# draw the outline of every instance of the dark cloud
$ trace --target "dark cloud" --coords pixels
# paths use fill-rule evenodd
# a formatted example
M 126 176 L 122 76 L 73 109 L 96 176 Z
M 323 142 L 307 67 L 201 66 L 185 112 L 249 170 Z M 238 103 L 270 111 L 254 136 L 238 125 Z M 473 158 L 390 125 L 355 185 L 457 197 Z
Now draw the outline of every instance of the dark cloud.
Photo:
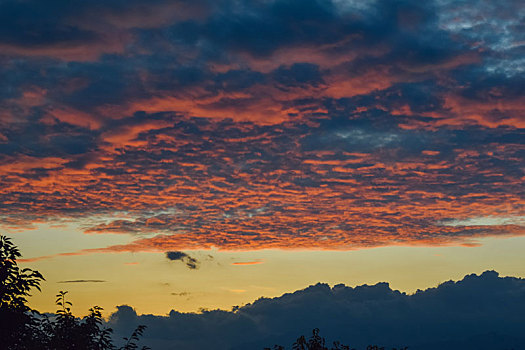
M 56 283 L 103 283 L 108 282 L 104 280 L 88 279 L 82 279 L 80 280 L 73 280 L 59 281 Z
M 0 42 L 8 44 L 18 45 L 23 47 L 52 45 L 58 43 L 64 44 L 69 42 L 78 43 L 88 42 L 96 38 L 94 33 L 81 29 L 74 25 L 67 25 L 63 23 L 64 17 L 73 12 L 72 2 L 62 1 L 51 1 L 45 4 L 35 1 L 3 1 L 0 5 L 0 20 L 2 24 L 0 32 Z
M 471 348 L 492 350 L 498 348 L 521 348 L 524 341 L 521 326 L 525 320 L 525 280 L 511 277 L 500 277 L 492 270 L 479 275 L 472 274 L 457 282 L 450 281 L 429 289 L 410 295 L 391 289 L 387 283 L 380 283 L 371 286 L 365 285 L 352 288 L 341 284 L 331 287 L 325 284 L 320 284 L 276 298 L 263 298 L 230 312 L 217 310 L 196 314 L 171 311 L 169 316 L 137 315 L 130 306 L 119 306 L 118 311 L 111 315 L 109 323 L 117 334 L 126 334 L 139 323 L 149 326 L 143 342 L 155 349 L 206 349 L 210 347 L 225 349 L 257 349 L 277 343 L 289 346 L 301 334 L 308 335 L 314 327 L 319 327 L 323 336 L 330 340 L 339 340 L 356 348 L 365 348 L 367 344 L 374 343 L 387 347 L 407 346 L 411 349 L 458 349 Z
M 196 259 L 183 252 L 179 251 L 168 251 L 170 252 L 166 252 L 166 258 L 170 260 L 171 261 L 180 261 L 184 262 L 189 269 L 198 269 L 200 262 Z
M 315 85 L 323 83 L 322 76 L 318 66 L 313 64 L 305 63 L 295 63 L 289 67 L 283 66 L 277 69 L 274 73 L 274 79 L 285 87 L 288 87 L 306 84 Z

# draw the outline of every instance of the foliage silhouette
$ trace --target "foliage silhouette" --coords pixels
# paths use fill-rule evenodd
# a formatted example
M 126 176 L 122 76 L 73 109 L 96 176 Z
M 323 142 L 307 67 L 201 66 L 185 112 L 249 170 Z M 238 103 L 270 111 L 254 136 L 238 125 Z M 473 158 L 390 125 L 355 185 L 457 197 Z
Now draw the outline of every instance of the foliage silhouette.
M 81 319 L 75 317 L 71 311 L 72 304 L 66 299 L 67 291 L 60 291 L 56 296 L 56 302 L 58 309 L 54 315 L 50 316 L 41 314 L 27 306 L 27 299 L 30 295 L 30 291 L 34 288 L 40 291 L 40 282 L 46 279 L 38 272 L 27 268 L 23 269 L 19 268 L 16 260 L 21 257 L 20 252 L 10 239 L 0 235 L 0 336 L 2 349 L 11 350 L 64 350 L 68 349 L 91 350 L 139 350 L 138 342 L 146 327 L 139 325 L 129 338 L 124 338 L 125 344 L 121 347 L 117 347 L 113 344 L 111 328 L 104 327 L 101 307 L 95 306 L 90 309 L 88 315 Z M 143 346 L 141 350 L 147 350 L 149 347 Z
M 319 335 L 319 328 L 313 329 L 311 337 L 307 340 L 303 334 L 296 340 L 292 346 L 292 350 L 357 350 L 354 348 L 350 349 L 350 346 L 341 344 L 339 341 L 334 341 L 331 348 L 327 348 L 325 339 Z M 376 345 L 369 345 L 366 350 L 385 350 L 385 347 L 379 347 Z M 264 350 L 286 350 L 283 346 L 275 344 L 273 348 L 264 348 Z M 398 348 L 394 348 L 391 350 L 407 350 L 409 347 Z
M 138 346 L 136 343 L 142 335 L 146 327 L 147 326 L 141 325 L 139 325 L 134 331 L 132 334 L 129 339 L 125 338 L 123 339 L 127 342 L 124 346 L 119 349 L 121 350 L 134 350 L 138 348 Z M 145 347 L 141 349 L 145 350 L 150 348 Z
M 3 344 L 6 344 L 14 349 L 23 348 L 27 344 L 28 346 L 37 345 L 39 340 L 37 333 L 38 323 L 32 315 L 32 310 L 26 305 L 28 297 L 32 288 L 40 290 L 40 282 L 45 279 L 39 272 L 28 269 L 20 269 L 17 264 L 17 258 L 22 257 L 18 249 L 9 238 L 0 235 L 0 338 Z

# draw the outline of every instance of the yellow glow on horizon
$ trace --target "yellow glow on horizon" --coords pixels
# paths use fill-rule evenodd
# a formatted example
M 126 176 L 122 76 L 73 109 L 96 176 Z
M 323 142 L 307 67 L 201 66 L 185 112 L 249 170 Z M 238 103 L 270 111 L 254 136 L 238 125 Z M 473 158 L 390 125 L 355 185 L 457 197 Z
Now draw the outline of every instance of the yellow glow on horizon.
M 525 246 L 525 237 L 482 239 L 479 247 L 405 247 L 397 246 L 345 251 L 293 251 L 269 250 L 234 252 L 212 251 L 185 251 L 200 262 L 200 268 L 195 270 L 189 269 L 181 261 L 169 261 L 163 253 L 119 253 L 66 256 L 20 264 L 40 271 L 46 279 L 42 286 L 42 293 L 34 292 L 29 305 L 43 312 L 55 311 L 54 296 L 59 290 L 68 290 L 75 315 L 85 315 L 88 309 L 94 305 L 103 306 L 106 316 L 115 310 L 115 306 L 126 304 L 136 308 L 137 312 L 165 315 L 172 309 L 183 312 L 195 312 L 201 309 L 229 309 L 252 302 L 260 297 L 275 297 L 321 282 L 333 285 L 341 283 L 351 286 L 389 281 L 391 288 L 409 293 L 434 286 L 444 281 L 461 279 L 464 275 L 493 269 L 504 275 L 525 277 L 525 258 L 522 253 Z M 50 252 L 73 251 L 75 246 L 96 247 L 132 239 L 125 235 L 86 235 L 74 230 L 58 234 L 69 239 L 58 244 L 56 239 L 46 245 L 43 234 L 48 228 L 10 235 L 26 257 Z

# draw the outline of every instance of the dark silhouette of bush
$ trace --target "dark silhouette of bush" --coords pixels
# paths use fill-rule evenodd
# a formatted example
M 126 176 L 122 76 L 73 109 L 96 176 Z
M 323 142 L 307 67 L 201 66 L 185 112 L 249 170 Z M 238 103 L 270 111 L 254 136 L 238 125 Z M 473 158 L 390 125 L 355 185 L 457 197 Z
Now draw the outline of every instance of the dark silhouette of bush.
M 71 349 L 92 350 L 135 350 L 139 348 L 138 342 L 146 327 L 141 325 L 136 328 L 129 338 L 124 338 L 125 345 L 118 347 L 114 345 L 111 337 L 113 329 L 104 327 L 101 307 L 95 306 L 89 310 L 89 315 L 81 319 L 74 316 L 71 311 L 72 304 L 66 299 L 67 292 L 61 290 L 57 295 L 56 303 L 59 308 L 54 315 L 50 316 L 41 314 L 27 306 L 27 298 L 33 288 L 40 291 L 40 282 L 45 279 L 39 272 L 27 268 L 23 269 L 19 268 L 16 261 L 21 255 L 18 249 L 9 238 L 0 235 L 0 344 L 2 349 L 11 350 L 67 350 Z M 143 346 L 141 350 L 147 350 L 149 347 Z
M 14 349 L 23 349 L 27 346 L 37 345 L 39 340 L 37 331 L 38 323 L 33 315 L 33 311 L 27 305 L 27 298 L 33 288 L 40 290 L 40 282 L 45 279 L 39 272 L 28 269 L 20 269 L 17 264 L 17 260 L 21 255 L 17 247 L 13 244 L 9 238 L 0 235 L 0 338 L 5 346 Z
M 354 348 L 350 349 L 350 346 L 342 344 L 338 341 L 333 342 L 333 346 L 331 348 L 327 348 L 325 339 L 319 335 L 319 328 L 313 329 L 311 337 L 307 340 L 303 334 L 296 340 L 292 346 L 292 350 L 357 350 Z M 385 347 L 379 347 L 376 345 L 369 345 L 366 350 L 385 350 Z M 264 350 L 285 350 L 285 347 L 275 344 L 273 348 L 264 348 Z M 409 347 L 404 347 L 399 349 L 394 348 L 391 350 L 407 350 Z

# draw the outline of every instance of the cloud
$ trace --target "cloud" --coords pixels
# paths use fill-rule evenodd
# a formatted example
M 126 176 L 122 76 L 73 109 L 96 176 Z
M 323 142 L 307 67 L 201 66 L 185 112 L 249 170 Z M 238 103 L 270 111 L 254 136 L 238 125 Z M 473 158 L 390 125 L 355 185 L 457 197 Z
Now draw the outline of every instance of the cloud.
M 261 260 L 256 260 L 254 261 L 250 261 L 236 262 L 232 262 L 232 265 L 240 266 L 241 265 L 251 265 L 262 264 L 265 262 Z
M 59 281 L 56 283 L 103 283 L 108 282 L 104 280 L 88 279 L 82 279 L 80 280 L 71 280 Z
M 0 6 L 0 19 L 2 23 L 0 30 L 0 45 L 4 55 L 39 57 L 49 56 L 56 58 L 75 60 L 96 59 L 101 53 L 114 53 L 123 51 L 126 33 L 104 25 L 97 27 L 79 17 L 86 8 L 80 1 L 64 2 L 59 0 L 49 2 L 44 5 L 37 1 L 3 1 Z M 109 31 L 104 33 L 103 28 Z
M 183 252 L 179 251 L 168 251 L 170 252 L 166 252 L 166 258 L 170 260 L 171 261 L 180 261 L 184 262 L 189 269 L 198 269 L 199 267 L 200 262 L 196 259 Z
M 279 344 L 289 346 L 300 334 L 309 335 L 313 328 L 320 327 L 322 336 L 330 340 L 338 340 L 357 348 L 364 348 L 371 343 L 387 347 L 408 346 L 412 349 L 453 349 L 476 348 L 483 349 L 506 348 L 520 348 L 524 340 L 520 326 L 524 320 L 525 303 L 523 298 L 525 291 L 525 280 L 511 277 L 499 277 L 495 271 L 487 271 L 480 275 L 471 274 L 456 282 L 449 281 L 432 288 L 409 295 L 391 289 L 387 283 L 359 286 L 352 288 L 341 284 L 331 287 L 325 284 L 319 284 L 275 298 L 263 298 L 232 311 L 213 310 L 200 313 L 180 313 L 172 310 L 168 316 L 138 315 L 130 306 L 119 306 L 117 311 L 110 316 L 109 323 L 117 335 L 126 334 L 138 323 L 149 326 L 143 342 L 155 349 L 205 349 L 212 346 L 224 349 L 252 349 Z
M 26 1 L 3 1 L 0 5 L 0 144 L 0 224 L 7 229 L 26 229 L 43 222 L 74 221 L 89 234 L 128 234 L 135 238 L 130 244 L 69 253 L 76 254 L 128 251 L 157 251 L 203 249 L 353 249 L 389 245 L 473 245 L 479 237 L 525 235 L 522 223 L 497 219 L 523 215 L 523 152 L 524 148 L 522 50 L 520 2 L 509 0 L 495 10 L 491 2 L 461 1 L 361 1 L 311 0 L 294 3 L 286 0 L 260 1 L 117 1 Z M 501 225 L 476 225 L 477 217 L 494 217 Z M 466 222 L 465 226 L 445 226 L 442 222 Z

